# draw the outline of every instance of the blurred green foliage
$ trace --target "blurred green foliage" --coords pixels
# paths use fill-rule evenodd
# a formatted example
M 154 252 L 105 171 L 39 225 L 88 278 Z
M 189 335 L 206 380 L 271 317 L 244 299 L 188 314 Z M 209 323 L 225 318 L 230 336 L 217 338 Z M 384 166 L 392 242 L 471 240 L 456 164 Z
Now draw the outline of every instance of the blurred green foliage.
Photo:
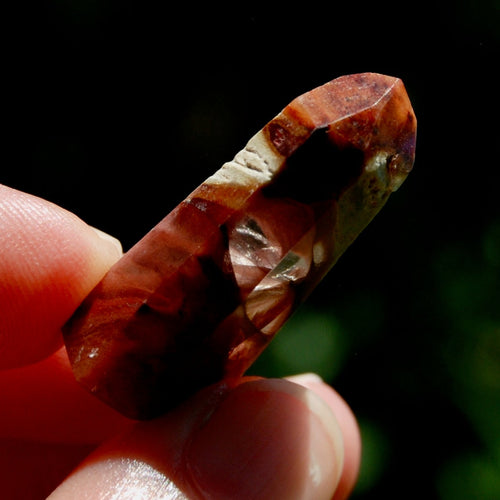
M 491 499 L 500 498 L 500 285 L 500 219 L 490 221 L 480 240 L 444 248 L 436 258 L 436 270 L 440 287 L 443 312 L 450 329 L 450 337 L 442 347 L 443 360 L 454 382 L 450 396 L 466 416 L 480 442 L 479 449 L 459 454 L 443 466 L 439 479 L 443 498 L 472 498 Z
M 347 337 L 335 317 L 331 314 L 314 310 L 304 307 L 282 329 L 280 333 L 252 367 L 249 373 L 260 374 L 264 373 L 270 377 L 281 377 L 287 374 L 314 372 L 326 380 L 333 380 L 334 376 L 340 371 L 346 359 L 347 353 Z M 297 353 L 302 353 L 298 357 Z

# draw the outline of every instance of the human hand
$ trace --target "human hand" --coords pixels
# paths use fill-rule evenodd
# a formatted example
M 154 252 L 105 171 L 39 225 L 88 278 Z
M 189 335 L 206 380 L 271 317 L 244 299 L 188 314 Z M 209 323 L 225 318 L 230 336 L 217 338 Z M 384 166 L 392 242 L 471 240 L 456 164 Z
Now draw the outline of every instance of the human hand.
M 339 500 L 347 497 L 356 479 L 360 456 L 360 439 L 355 419 L 344 401 L 327 385 L 314 375 L 304 375 L 283 380 L 246 378 L 231 386 L 221 382 L 205 389 L 167 415 L 151 421 L 138 423 L 126 419 L 88 393 L 76 383 L 62 345 L 60 328 L 87 294 L 122 253 L 115 240 L 89 227 L 74 215 L 45 201 L 0 185 L 0 374 L 0 470 L 2 499 L 43 499 L 55 488 L 49 499 L 143 498 L 148 499 L 230 499 L 234 498 Z M 74 467 L 83 460 L 81 464 L 64 480 Z

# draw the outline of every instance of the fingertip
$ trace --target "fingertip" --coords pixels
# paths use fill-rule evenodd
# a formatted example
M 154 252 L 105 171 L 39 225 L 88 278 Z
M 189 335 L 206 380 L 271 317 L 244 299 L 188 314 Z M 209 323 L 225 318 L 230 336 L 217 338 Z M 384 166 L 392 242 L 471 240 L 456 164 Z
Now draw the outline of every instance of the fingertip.
M 267 499 L 282 498 L 293 499 L 298 498 L 331 499 L 339 481 L 343 467 L 344 451 L 342 435 L 336 420 L 329 408 L 314 393 L 285 380 L 271 379 L 261 379 L 242 384 L 231 391 L 212 415 L 209 421 L 194 435 L 189 447 L 187 460 L 197 489 L 210 498 L 258 498 Z
M 78 305 L 120 255 L 116 244 L 104 238 L 73 214 L 43 199 L 0 185 L 0 226 L 2 259 L 0 265 L 0 368 L 9 368 L 30 364 L 46 357 L 55 351 L 61 344 L 60 328 Z
M 362 446 L 360 430 L 354 414 L 351 409 L 342 397 L 329 385 L 324 382 L 318 375 L 311 373 L 307 373 L 289 377 L 287 379 L 313 391 L 327 404 L 335 415 L 343 436 L 344 443 L 344 465 L 341 477 L 333 500 L 343 500 L 347 498 L 354 488 L 359 474 L 362 450 Z
M 67 498 L 76 491 L 89 487 L 97 499 L 106 496 L 157 498 L 158 492 L 169 492 L 169 498 L 258 498 L 264 500 L 282 498 L 289 500 L 309 498 L 317 500 L 331 500 L 339 480 L 343 458 L 343 440 L 335 418 L 327 406 L 311 391 L 285 380 L 249 380 L 230 388 L 222 383 L 208 388 L 174 411 L 157 420 L 138 424 L 133 431 L 103 446 L 56 490 L 50 499 Z

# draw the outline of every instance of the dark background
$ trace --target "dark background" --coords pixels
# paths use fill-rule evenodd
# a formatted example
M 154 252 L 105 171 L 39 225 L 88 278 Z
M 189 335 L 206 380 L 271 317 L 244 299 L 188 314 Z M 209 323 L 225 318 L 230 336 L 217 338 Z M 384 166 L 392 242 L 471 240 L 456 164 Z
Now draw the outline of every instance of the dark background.
M 302 370 L 317 370 L 341 392 L 358 415 L 364 439 L 363 467 L 355 498 L 500 499 L 500 231 L 497 103 L 498 99 L 499 7 L 497 0 L 446 2 L 353 3 L 352 8 L 329 3 L 243 3 L 228 7 L 212 3 L 183 5 L 104 0 L 57 0 L 21 6 L 10 25 L 4 50 L 2 107 L 5 127 L 0 182 L 56 202 L 90 223 L 120 238 L 126 250 L 223 162 L 231 159 L 247 140 L 295 96 L 342 74 L 370 71 L 398 76 L 404 80 L 418 119 L 417 159 L 412 175 L 343 258 L 254 368 L 259 374 L 279 376 Z

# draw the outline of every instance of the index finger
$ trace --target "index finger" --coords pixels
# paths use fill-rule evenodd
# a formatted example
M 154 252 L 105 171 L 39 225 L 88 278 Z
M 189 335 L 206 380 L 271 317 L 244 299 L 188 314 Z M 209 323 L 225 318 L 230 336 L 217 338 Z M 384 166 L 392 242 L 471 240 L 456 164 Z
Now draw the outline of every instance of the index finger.
M 22 366 L 41 360 L 54 352 L 61 344 L 60 328 L 78 305 L 111 266 L 121 255 L 121 247 L 117 241 L 89 226 L 73 214 L 49 202 L 4 186 L 0 186 L 0 369 Z

